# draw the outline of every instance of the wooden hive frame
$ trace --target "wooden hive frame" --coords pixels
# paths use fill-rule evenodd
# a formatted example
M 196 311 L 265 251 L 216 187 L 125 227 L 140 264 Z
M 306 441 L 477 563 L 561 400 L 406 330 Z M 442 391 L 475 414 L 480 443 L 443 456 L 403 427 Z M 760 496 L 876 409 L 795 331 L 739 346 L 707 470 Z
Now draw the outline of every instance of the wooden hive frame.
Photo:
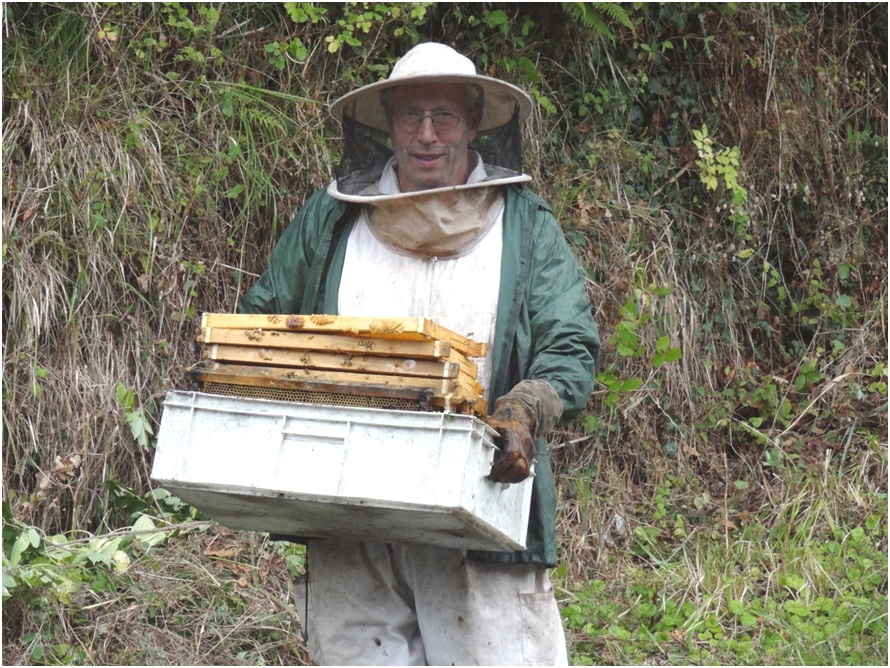
M 457 334 L 426 318 L 375 318 L 316 315 L 303 316 L 289 315 L 208 314 L 203 316 L 196 340 L 203 345 L 202 361 L 192 369 L 192 377 L 206 387 L 268 388 L 314 394 L 320 396 L 377 397 L 377 405 L 387 405 L 387 401 L 403 400 L 417 405 L 418 409 L 486 415 L 482 388 L 477 379 L 477 367 L 470 357 L 484 357 L 487 346 Z

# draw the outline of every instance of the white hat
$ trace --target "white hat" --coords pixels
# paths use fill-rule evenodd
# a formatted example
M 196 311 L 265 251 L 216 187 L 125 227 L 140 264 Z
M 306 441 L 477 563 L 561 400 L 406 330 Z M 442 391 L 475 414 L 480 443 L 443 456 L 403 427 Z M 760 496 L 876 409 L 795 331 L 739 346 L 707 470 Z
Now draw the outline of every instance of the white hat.
M 396 62 L 390 75 L 386 80 L 364 86 L 339 98 L 331 105 L 331 114 L 342 123 L 344 114 L 363 124 L 385 132 L 389 130 L 386 115 L 380 97 L 381 91 L 399 86 L 426 83 L 449 83 L 472 84 L 480 87 L 484 93 L 484 111 L 479 130 L 484 131 L 507 124 L 512 118 L 517 108 L 520 121 L 529 115 L 532 101 L 526 93 L 514 85 L 489 77 L 478 75 L 475 66 L 470 60 L 447 45 L 435 43 L 423 43 L 414 47 Z

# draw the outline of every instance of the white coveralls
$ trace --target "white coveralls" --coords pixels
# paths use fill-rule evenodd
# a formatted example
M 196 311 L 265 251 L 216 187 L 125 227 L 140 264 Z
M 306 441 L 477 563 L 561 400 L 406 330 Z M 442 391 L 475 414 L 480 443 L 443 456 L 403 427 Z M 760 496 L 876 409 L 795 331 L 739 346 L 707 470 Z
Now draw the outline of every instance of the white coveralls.
M 308 577 L 296 586 L 295 598 L 300 609 L 307 600 L 309 610 L 300 610 L 313 660 L 320 665 L 567 665 L 565 638 L 552 586 L 544 566 L 494 564 L 466 560 L 464 550 L 435 547 L 336 540 L 318 540 L 308 542 Z M 339 312 L 347 316 L 398 317 L 424 316 L 477 341 L 493 343 L 498 296 L 503 226 L 503 206 L 494 205 L 492 220 L 482 222 L 480 237 L 447 258 L 414 255 L 379 240 L 364 208 L 349 238 L 339 294 Z M 376 186 L 385 194 L 398 193 L 397 180 L 390 164 Z M 479 381 L 487 388 L 491 366 L 479 359 Z M 484 180 L 486 173 L 480 159 L 467 184 Z M 405 235 L 411 235 L 411 222 L 406 220 Z
M 299 611 L 308 635 L 310 655 L 318 665 L 536 665 L 567 666 L 565 638 L 556 601 L 545 567 L 532 565 L 503 565 L 465 560 L 463 551 L 435 547 L 354 542 L 320 539 L 309 543 L 309 610 Z M 301 608 L 306 591 L 296 592 L 296 599 Z

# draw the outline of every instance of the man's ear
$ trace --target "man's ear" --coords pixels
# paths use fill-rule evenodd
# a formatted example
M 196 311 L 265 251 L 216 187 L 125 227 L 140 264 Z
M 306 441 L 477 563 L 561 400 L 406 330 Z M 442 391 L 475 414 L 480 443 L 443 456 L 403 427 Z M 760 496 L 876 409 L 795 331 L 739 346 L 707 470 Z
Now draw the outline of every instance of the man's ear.
M 471 140 L 475 138 L 483 116 L 483 108 L 477 107 L 470 115 L 467 119 L 468 128 L 470 129 Z

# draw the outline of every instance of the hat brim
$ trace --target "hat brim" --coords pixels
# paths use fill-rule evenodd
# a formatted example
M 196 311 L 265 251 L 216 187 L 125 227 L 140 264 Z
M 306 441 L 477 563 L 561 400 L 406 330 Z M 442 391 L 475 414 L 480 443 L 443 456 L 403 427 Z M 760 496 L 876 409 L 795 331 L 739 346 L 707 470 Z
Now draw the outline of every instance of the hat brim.
M 482 120 L 478 130 L 484 131 L 503 126 L 510 122 L 517 111 L 520 122 L 525 119 L 531 111 L 531 98 L 519 88 L 506 82 L 480 75 L 420 75 L 386 80 L 366 85 L 339 98 L 331 106 L 331 113 L 341 124 L 345 115 L 363 124 L 385 132 L 390 131 L 380 95 L 385 90 L 397 87 L 432 83 L 445 84 L 466 84 L 479 86 L 484 92 L 484 110 Z

